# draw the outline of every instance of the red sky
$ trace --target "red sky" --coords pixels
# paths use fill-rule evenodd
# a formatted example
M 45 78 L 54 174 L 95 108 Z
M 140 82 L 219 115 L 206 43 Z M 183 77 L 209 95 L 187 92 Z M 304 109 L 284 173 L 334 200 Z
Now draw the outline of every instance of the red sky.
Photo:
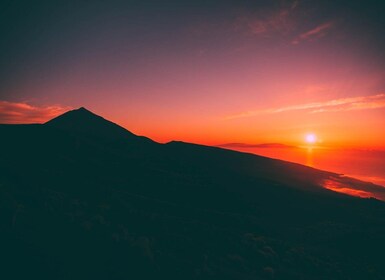
M 358 6 L 352 1 L 342 1 L 338 5 L 315 0 L 312 4 L 301 1 L 219 1 L 182 4 L 172 1 L 151 5 L 96 2 L 92 8 L 83 3 L 75 6 L 69 2 L 57 4 L 48 2 L 36 7 L 26 3 L 10 4 L 4 12 L 9 29 L 2 30 L 7 43 L 1 45 L 2 77 L 0 81 L 0 123 L 20 123 L 43 122 L 69 109 L 83 106 L 125 127 L 134 133 L 147 136 L 161 142 L 180 140 L 214 145 L 231 142 L 252 143 L 280 143 L 302 145 L 305 133 L 316 133 L 319 145 L 338 147 L 356 147 L 385 148 L 385 59 L 383 55 L 383 18 L 374 5 Z

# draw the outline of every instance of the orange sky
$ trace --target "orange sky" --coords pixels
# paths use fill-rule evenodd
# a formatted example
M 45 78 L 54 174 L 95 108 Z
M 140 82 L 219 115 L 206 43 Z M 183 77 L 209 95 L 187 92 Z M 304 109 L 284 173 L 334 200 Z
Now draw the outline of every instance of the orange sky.
M 209 115 L 202 114 L 192 115 L 188 112 L 167 113 L 157 112 L 157 108 L 147 108 L 148 112 L 137 113 L 132 112 L 125 115 L 117 110 L 94 110 L 99 114 L 118 123 L 137 134 L 145 135 L 159 142 L 167 142 L 173 140 L 179 140 L 213 145 L 236 142 L 241 143 L 282 143 L 292 145 L 306 145 L 305 139 L 306 133 L 314 133 L 317 137 L 316 145 L 321 146 L 346 148 L 350 147 L 373 148 L 385 149 L 384 140 L 385 132 L 380 128 L 385 126 L 384 110 L 383 106 L 385 95 L 377 95 L 371 97 L 359 98 L 359 102 L 348 103 L 343 100 L 333 103 L 344 103 L 344 105 L 326 106 L 330 101 L 317 103 L 316 108 L 306 109 L 301 108 L 310 107 L 309 103 L 293 105 L 277 108 L 266 108 L 233 115 Z M 0 102 L 1 116 L 5 123 L 29 123 L 44 122 L 70 109 L 70 107 L 53 106 L 37 107 L 22 103 Z M 313 112 L 316 110 L 325 110 L 321 112 Z
M 1 45 L 0 56 L 2 63 L 0 82 L 0 122 L 7 123 L 43 122 L 72 108 L 84 107 L 127 128 L 134 133 L 147 136 L 159 142 L 178 140 L 214 145 L 232 142 L 251 143 L 268 143 L 275 142 L 301 146 L 306 133 L 315 133 L 321 146 L 344 147 L 385 148 L 385 65 L 383 31 L 383 16 L 376 7 L 361 5 L 357 7 L 349 1 L 330 3 L 323 1 L 294 1 L 217 1 L 187 2 L 167 1 L 160 5 L 131 4 L 112 1 L 89 7 L 87 3 L 77 4 L 76 13 L 66 4 L 45 3 L 44 7 L 30 7 L 15 3 L 8 6 L 3 19 L 10 28 L 3 30 L 5 45 Z M 24 9 L 29 17 L 22 17 Z

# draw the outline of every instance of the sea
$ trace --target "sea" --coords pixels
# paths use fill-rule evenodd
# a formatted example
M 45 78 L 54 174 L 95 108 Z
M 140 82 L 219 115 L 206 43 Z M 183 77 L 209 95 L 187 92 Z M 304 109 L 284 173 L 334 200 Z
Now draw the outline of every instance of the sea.
M 245 147 L 226 147 L 226 148 L 243 152 L 246 152 L 268 157 L 297 163 L 309 166 L 314 168 L 337 173 L 343 175 L 379 185 L 385 187 L 385 150 L 353 149 L 337 149 L 321 147 L 262 147 Z

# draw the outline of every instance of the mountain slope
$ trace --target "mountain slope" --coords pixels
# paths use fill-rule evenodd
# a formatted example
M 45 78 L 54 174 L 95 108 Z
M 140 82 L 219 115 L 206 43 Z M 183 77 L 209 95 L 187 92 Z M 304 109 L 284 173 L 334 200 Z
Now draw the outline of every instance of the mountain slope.
M 223 149 L 179 142 L 172 142 L 162 145 L 137 136 L 120 127 L 81 109 L 70 112 L 43 125 L 0 125 L 0 242 L 3 267 L 2 275 L 8 279 L 22 279 L 35 276 L 44 279 L 150 279 L 166 277 L 172 279 L 384 279 L 385 272 L 381 256 L 385 248 L 385 204 L 373 199 L 362 199 L 336 193 L 321 187 L 325 180 L 342 180 L 338 175 L 291 163 Z
M 120 126 L 101 117 L 91 112 L 83 107 L 67 112 L 45 123 L 44 125 L 50 127 L 72 133 L 78 136 L 86 136 L 90 138 L 101 140 L 110 140 L 115 141 L 123 139 L 128 140 L 132 142 L 136 142 L 140 141 L 145 142 L 153 142 L 150 139 L 142 136 L 138 136 Z

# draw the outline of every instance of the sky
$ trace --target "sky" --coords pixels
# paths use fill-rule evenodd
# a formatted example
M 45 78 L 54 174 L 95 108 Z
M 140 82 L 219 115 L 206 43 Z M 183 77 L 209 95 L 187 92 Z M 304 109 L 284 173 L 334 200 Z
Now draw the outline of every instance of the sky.
M 82 106 L 123 126 L 134 133 L 147 136 L 159 142 L 178 140 L 213 145 L 228 143 L 283 143 L 289 145 L 301 145 L 306 134 L 313 133 L 317 135 L 317 144 L 336 147 L 385 148 L 385 35 L 385 21 L 379 1 L 225 1 L 116 1 L 1 1 L 0 9 L 0 123 L 27 123 L 44 122 L 68 110 Z

